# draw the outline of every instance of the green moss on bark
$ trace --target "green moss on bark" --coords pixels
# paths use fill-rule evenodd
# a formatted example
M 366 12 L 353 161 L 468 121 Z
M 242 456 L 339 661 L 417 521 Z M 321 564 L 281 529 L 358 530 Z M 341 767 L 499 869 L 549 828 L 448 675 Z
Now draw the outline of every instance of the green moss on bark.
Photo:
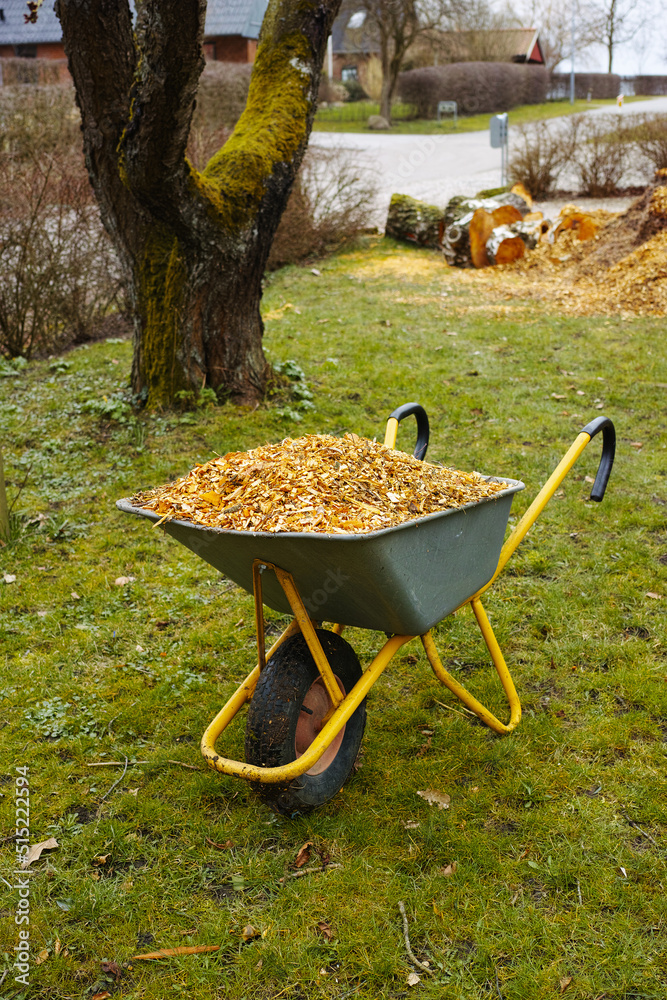
M 307 125 L 309 116 L 312 67 L 312 53 L 308 42 L 303 35 L 294 33 L 285 37 L 277 44 L 272 41 L 260 43 L 255 61 L 246 108 L 228 142 L 211 160 L 202 173 L 191 171 L 191 182 L 209 201 L 220 224 L 229 232 L 239 232 L 253 220 L 277 164 L 291 165 L 294 155 L 307 142 Z
M 187 387 L 183 379 L 183 366 L 177 359 L 182 340 L 181 323 L 187 284 L 187 273 L 177 238 L 165 227 L 157 224 L 146 243 L 139 271 L 140 285 L 140 307 L 143 314 L 143 328 L 141 358 L 141 381 L 148 389 L 147 405 L 151 408 L 167 407 L 174 398 L 176 392 Z

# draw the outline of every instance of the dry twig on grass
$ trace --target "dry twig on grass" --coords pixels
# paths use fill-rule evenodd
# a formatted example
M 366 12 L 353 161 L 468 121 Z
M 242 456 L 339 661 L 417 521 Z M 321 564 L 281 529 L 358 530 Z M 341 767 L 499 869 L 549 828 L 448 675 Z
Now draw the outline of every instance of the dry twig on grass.
M 403 901 L 398 901 L 398 907 L 402 917 L 404 941 L 407 953 L 410 960 L 416 967 L 425 972 L 434 975 L 434 971 L 427 965 L 419 961 L 415 956 L 412 950 L 409 938 L 407 917 Z

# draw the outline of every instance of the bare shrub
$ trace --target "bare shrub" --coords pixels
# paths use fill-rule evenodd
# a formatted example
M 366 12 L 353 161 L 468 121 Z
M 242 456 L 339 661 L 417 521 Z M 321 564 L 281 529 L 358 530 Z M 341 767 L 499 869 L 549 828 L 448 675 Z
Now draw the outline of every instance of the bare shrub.
M 656 169 L 667 168 L 667 114 L 657 114 L 655 115 L 637 115 L 628 120 L 629 133 L 640 151 L 649 163 Z
M 97 324 L 121 303 L 122 289 L 117 259 L 103 229 L 79 149 L 80 140 L 71 92 L 62 91 L 57 95 L 45 88 L 31 87 L 18 94 L 0 90 L 0 116 L 3 128 L 3 142 L 0 151 L 0 174 L 3 178 L 3 197 L 0 209 L 0 353 L 7 357 L 24 357 L 55 350 L 91 337 Z
M 376 192 L 373 182 L 350 153 L 343 150 L 326 150 L 314 147 L 309 149 L 298 174 L 289 200 L 274 239 L 267 266 L 270 270 L 311 257 L 321 256 L 335 250 L 369 227 L 369 207 L 372 203 Z
M 252 69 L 251 65 L 212 61 L 207 63 L 200 78 L 196 106 L 191 127 L 195 132 L 204 129 L 210 132 L 232 129 L 245 108 L 249 89 L 250 77 Z
M 512 144 L 508 170 L 510 183 L 522 183 L 535 199 L 543 199 L 552 192 L 563 167 L 570 157 L 572 150 L 572 135 L 550 125 L 546 121 L 520 126 L 512 131 Z
M 523 103 L 538 103 L 545 100 L 548 82 L 548 76 L 544 67 L 520 65 L 510 63 L 463 62 L 434 67 L 425 67 L 408 71 L 399 75 L 398 93 L 402 101 L 417 107 L 419 117 L 432 118 L 436 117 L 438 101 L 453 100 L 457 102 L 459 113 L 466 115 L 504 111 Z
M 573 153 L 573 159 L 579 177 L 581 193 L 594 197 L 602 197 L 614 194 L 617 190 L 628 162 L 629 148 L 627 128 L 623 120 L 617 115 L 605 115 L 594 118 L 575 116 L 568 121 L 568 132 Z

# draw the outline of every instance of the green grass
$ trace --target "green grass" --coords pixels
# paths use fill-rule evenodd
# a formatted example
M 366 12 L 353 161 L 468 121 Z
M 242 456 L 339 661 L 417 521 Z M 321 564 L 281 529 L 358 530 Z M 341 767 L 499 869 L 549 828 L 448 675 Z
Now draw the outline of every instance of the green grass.
M 435 120 L 404 120 L 406 106 L 398 105 L 398 112 L 402 120 L 395 118 L 390 129 L 379 134 L 454 134 L 488 130 L 490 114 L 481 114 L 469 116 L 459 116 L 456 125 L 450 117 L 439 123 Z M 366 123 L 370 115 L 379 113 L 379 104 L 363 101 L 363 115 L 357 103 L 345 104 L 340 108 L 323 108 L 318 110 L 313 127 L 315 131 L 350 132 L 371 132 Z M 589 102 L 579 99 L 571 105 L 569 101 L 563 100 L 518 107 L 508 112 L 510 124 L 516 126 L 550 118 L 568 115 L 598 108 L 616 108 L 616 100 L 600 100 Z M 639 97 L 625 97 L 625 103 L 647 99 Z
M 227 406 L 181 415 L 129 414 L 118 395 L 129 379 L 131 345 L 112 341 L 75 349 L 56 365 L 45 359 L 0 380 L 2 442 L 10 503 L 25 483 L 13 510 L 14 541 L 0 551 L 0 606 L 1 651 L 0 951 L 6 954 L 1 996 L 64 1000 L 108 992 L 124 1000 L 403 997 L 523 1000 L 664 998 L 666 791 L 667 434 L 664 413 L 667 350 L 662 319 L 568 318 L 522 296 L 518 277 L 513 299 L 478 290 L 433 254 L 378 240 L 319 264 L 320 276 L 295 266 L 269 276 L 265 296 L 266 352 L 272 361 L 299 360 L 316 409 L 299 411 L 297 401 L 247 411 Z M 371 692 L 361 770 L 334 800 L 306 818 L 278 819 L 259 804 L 248 784 L 203 769 L 198 748 L 201 732 L 253 662 L 252 600 L 171 538 L 115 510 L 115 499 L 182 473 L 213 455 L 304 432 L 379 434 L 392 407 L 414 398 L 424 403 L 432 422 L 430 459 L 523 479 L 527 488 L 515 498 L 514 518 L 523 511 L 585 422 L 602 412 L 616 421 L 619 449 L 607 496 L 601 505 L 585 502 L 600 451 L 595 439 L 488 595 L 485 604 L 523 702 L 521 727 L 503 739 L 472 720 L 431 674 L 418 642 L 404 647 Z M 35 956 L 28 990 L 14 981 L 15 906 L 14 786 L 21 766 L 29 766 L 31 842 L 55 836 L 60 846 L 30 866 L 30 942 Z M 473 618 L 466 610 L 439 624 L 435 637 L 445 665 L 504 718 L 506 710 Z M 412 949 L 435 970 L 412 988 L 397 903 L 405 901 Z M 220 945 L 218 952 L 130 964 L 137 952 L 184 945 Z M 315 859 L 328 857 L 341 867 L 291 878 L 299 847 L 310 839 Z M 384 636 L 351 628 L 346 636 L 365 663 Z M 449 811 L 432 808 L 416 793 L 431 787 L 451 795 Z M 242 755 L 243 720 L 223 740 L 228 755 Z M 398 445 L 411 449 L 413 428 L 402 425 Z M 87 766 L 128 758 L 128 769 Z M 245 944 L 242 931 L 249 923 L 262 934 Z M 333 929 L 330 942 L 317 927 L 322 921 Z

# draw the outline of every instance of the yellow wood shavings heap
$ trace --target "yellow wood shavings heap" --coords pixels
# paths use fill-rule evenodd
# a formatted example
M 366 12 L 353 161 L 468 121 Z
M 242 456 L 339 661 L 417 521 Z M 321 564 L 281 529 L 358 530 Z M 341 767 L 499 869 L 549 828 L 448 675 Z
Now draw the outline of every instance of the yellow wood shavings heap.
M 470 474 L 435 466 L 351 433 L 339 438 L 329 435 L 309 435 L 259 447 L 249 452 L 233 452 L 196 467 L 184 478 L 133 497 L 133 504 L 159 513 L 162 521 L 177 518 L 212 527 L 245 531 L 347 533 L 363 533 L 401 524 L 406 521 L 489 497 L 506 488 L 505 484 L 488 480 L 476 473 Z

